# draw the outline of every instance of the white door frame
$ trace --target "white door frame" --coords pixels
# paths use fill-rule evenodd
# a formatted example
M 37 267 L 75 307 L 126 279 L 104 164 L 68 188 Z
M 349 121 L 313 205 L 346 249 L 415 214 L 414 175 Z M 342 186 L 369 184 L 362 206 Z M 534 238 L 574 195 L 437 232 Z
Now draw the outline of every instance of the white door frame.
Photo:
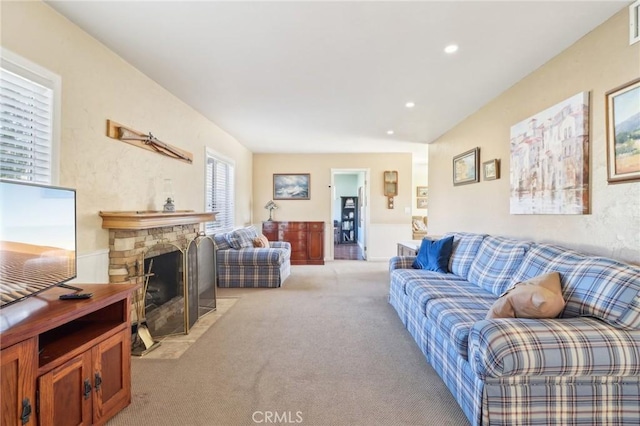
M 331 197 L 330 210 L 331 224 L 333 225 L 333 214 L 336 201 L 335 196 L 336 187 L 335 186 L 335 174 L 356 173 L 364 173 L 364 187 L 363 191 L 364 195 L 363 205 L 364 219 L 363 223 L 362 244 L 361 248 L 363 251 L 365 261 L 368 260 L 367 247 L 369 238 L 370 212 L 369 202 L 370 198 L 370 168 L 331 168 Z M 333 226 L 330 232 L 330 260 L 335 260 L 334 253 L 334 237 Z

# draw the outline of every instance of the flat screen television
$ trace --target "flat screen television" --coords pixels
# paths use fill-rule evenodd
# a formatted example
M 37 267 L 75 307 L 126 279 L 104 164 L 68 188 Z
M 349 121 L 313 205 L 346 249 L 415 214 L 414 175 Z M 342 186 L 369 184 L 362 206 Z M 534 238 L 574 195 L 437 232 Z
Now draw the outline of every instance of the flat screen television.
M 73 189 L 0 179 L 0 306 L 4 306 L 34 295 L 54 286 L 62 285 L 66 282 L 75 278 L 77 273 L 76 252 L 76 191 Z

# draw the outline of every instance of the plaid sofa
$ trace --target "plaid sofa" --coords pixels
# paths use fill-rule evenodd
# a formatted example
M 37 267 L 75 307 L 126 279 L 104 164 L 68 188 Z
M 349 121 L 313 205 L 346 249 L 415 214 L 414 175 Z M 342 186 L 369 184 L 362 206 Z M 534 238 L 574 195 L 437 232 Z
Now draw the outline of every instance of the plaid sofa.
M 479 234 L 453 233 L 455 243 L 448 267 L 452 273 L 444 274 L 410 268 L 415 257 L 395 257 L 390 260 L 390 286 L 389 301 L 433 368 L 437 371 L 473 425 L 640 425 L 640 268 L 602 257 L 588 256 L 560 247 Z M 552 271 L 559 271 L 566 305 L 557 319 L 484 319 L 493 302 L 508 288 L 518 282 Z
M 290 274 L 291 265 L 290 261 L 291 253 L 291 246 L 289 242 L 270 242 L 270 248 L 254 248 L 253 241 L 258 235 L 255 227 L 249 226 L 226 233 L 214 235 L 214 242 L 216 246 L 217 274 L 218 287 L 250 287 L 254 288 L 263 287 L 280 287 Z

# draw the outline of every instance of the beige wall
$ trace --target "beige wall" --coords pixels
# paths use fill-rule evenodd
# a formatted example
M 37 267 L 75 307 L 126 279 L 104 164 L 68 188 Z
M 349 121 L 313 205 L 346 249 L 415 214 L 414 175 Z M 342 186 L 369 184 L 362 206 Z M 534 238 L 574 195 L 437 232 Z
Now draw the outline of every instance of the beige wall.
M 368 169 L 370 173 L 369 198 L 368 202 L 370 210 L 368 251 L 369 259 L 378 260 L 393 256 L 396 251 L 396 240 L 411 239 L 410 226 L 410 211 L 413 187 L 412 180 L 412 156 L 408 153 L 396 153 L 372 154 L 315 154 L 311 155 L 281 154 L 255 154 L 253 160 L 253 222 L 258 225 L 268 218 L 268 211 L 262 207 L 273 197 L 273 173 L 310 173 L 310 200 L 276 201 L 279 207 L 274 213 L 275 220 L 288 221 L 325 221 L 325 255 L 330 258 L 331 248 L 329 244 L 332 225 L 331 200 L 332 202 L 331 175 L 332 169 Z M 384 170 L 397 170 L 399 175 L 399 193 L 395 200 L 395 209 L 387 209 L 387 200 L 383 193 L 383 174 Z M 394 232 L 382 232 L 383 228 Z M 405 208 L 409 208 L 409 213 L 405 213 Z
M 559 55 L 508 90 L 433 143 L 429 148 L 429 220 L 430 232 L 439 234 L 449 231 L 471 231 L 523 238 L 554 243 L 591 253 L 608 256 L 640 264 L 640 182 L 607 185 L 605 122 L 605 92 L 640 76 L 640 43 L 628 46 L 628 13 L 626 8 Z M 510 126 L 581 91 L 591 92 L 590 135 L 591 215 L 509 215 L 509 148 Z M 452 186 L 452 157 L 476 146 L 481 148 L 481 162 L 496 158 L 501 159 L 501 179 L 456 187 Z
M 236 162 L 236 218 L 238 225 L 250 221 L 252 154 L 233 138 L 46 5 L 39 2 L 2 2 L 1 41 L 3 47 L 60 75 L 62 79 L 62 124 L 60 185 L 77 188 L 78 246 L 80 255 L 108 248 L 108 232 L 101 229 L 100 210 L 130 210 L 161 209 L 163 202 L 163 179 L 172 178 L 177 208 L 204 211 L 204 163 L 205 147 L 209 147 Z M 105 137 L 107 118 L 145 133 L 150 131 L 161 140 L 191 152 L 195 161 L 190 165 Z

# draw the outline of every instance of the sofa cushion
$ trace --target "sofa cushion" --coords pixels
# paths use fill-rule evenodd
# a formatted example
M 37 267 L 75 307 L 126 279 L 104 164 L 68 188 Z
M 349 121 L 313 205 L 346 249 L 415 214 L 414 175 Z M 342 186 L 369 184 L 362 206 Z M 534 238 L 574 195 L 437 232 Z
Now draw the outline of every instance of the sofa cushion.
M 426 306 L 429 301 L 442 298 L 455 298 L 460 297 L 464 298 L 485 299 L 489 301 L 489 305 L 486 308 L 483 314 L 483 318 L 492 303 L 496 300 L 496 296 L 485 290 L 467 281 L 458 279 L 451 279 L 431 280 L 427 281 L 423 280 L 412 280 L 407 282 L 405 286 L 405 293 L 413 300 L 416 305 L 420 307 L 422 313 L 426 315 Z
M 406 293 L 405 289 L 408 282 L 414 281 L 423 282 L 426 280 L 431 281 L 439 281 L 443 280 L 450 281 L 465 281 L 464 279 L 452 274 L 444 274 L 426 270 L 410 269 L 395 269 L 390 272 L 391 281 L 402 288 L 403 293 Z
M 452 297 L 433 299 L 428 302 L 426 307 L 427 317 L 441 332 L 445 336 L 450 336 L 450 341 L 455 347 L 459 355 L 465 359 L 468 359 L 468 338 L 471 327 L 478 321 L 483 320 L 494 299 L 479 297 L 456 296 Z
M 416 269 L 423 269 L 443 273 L 449 273 L 448 265 L 452 250 L 453 236 L 449 236 L 438 240 L 431 240 L 427 238 L 423 239 L 417 256 L 412 266 Z
M 566 318 L 577 316 L 594 316 L 621 328 L 640 329 L 640 268 L 605 258 L 584 255 L 568 249 L 547 244 L 533 244 L 514 277 L 517 280 L 527 279 L 537 274 L 554 270 L 560 273 L 566 307 L 560 316 Z
M 585 260 L 587 256 L 565 248 L 548 244 L 532 244 L 528 250 L 521 264 L 515 273 L 513 278 L 514 282 L 524 281 L 543 274 L 555 271 L 560 273 L 561 279 L 561 283 L 563 277 L 568 271 L 572 270 L 579 264 Z
M 563 296 L 566 301 L 566 306 L 560 317 L 567 318 L 578 316 L 590 316 L 598 318 L 614 326 L 622 328 L 640 330 L 640 267 L 622 263 L 611 259 L 599 257 L 588 257 L 573 268 L 562 275 Z
M 468 278 L 468 272 L 482 242 L 486 235 L 484 234 L 462 233 L 449 233 L 444 235 L 446 237 L 452 235 L 454 237 L 451 255 L 449 265 L 449 271 L 457 275 L 466 279 Z
M 553 271 L 552 273 L 544 274 L 526 281 L 520 282 L 508 290 L 496 300 L 487 314 L 485 319 L 498 318 L 555 318 L 561 312 L 565 305 L 564 298 L 563 300 L 559 273 Z
M 468 276 L 468 280 L 473 283 L 498 296 L 502 294 L 514 281 L 512 279 L 515 272 L 521 264 L 530 245 L 530 242 L 509 239 L 501 237 L 488 236 L 484 238 L 481 244 L 476 257 L 471 266 Z
M 218 251 L 223 250 L 227 250 L 231 248 L 228 241 L 226 232 L 221 234 L 215 234 L 214 237 L 214 243 Z
M 248 227 L 237 229 L 226 234 L 227 236 L 227 240 L 230 246 L 235 249 L 248 248 L 253 247 L 253 241 L 258 235 L 256 229 L 252 226 L 248 226 Z

